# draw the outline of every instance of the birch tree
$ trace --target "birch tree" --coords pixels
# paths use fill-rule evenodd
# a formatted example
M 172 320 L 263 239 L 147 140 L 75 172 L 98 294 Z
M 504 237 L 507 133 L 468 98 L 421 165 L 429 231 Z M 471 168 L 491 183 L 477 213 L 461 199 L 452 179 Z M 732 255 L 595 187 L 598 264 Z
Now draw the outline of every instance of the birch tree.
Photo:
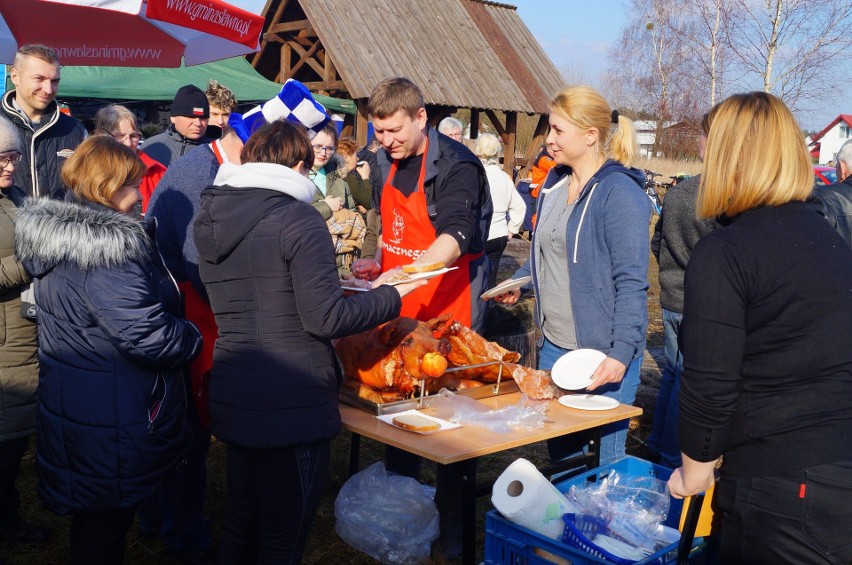
M 739 83 L 740 87 L 757 87 L 777 95 L 793 110 L 806 110 L 822 97 L 823 89 L 836 84 L 839 78 L 830 72 L 834 63 L 842 58 L 847 60 L 852 42 L 852 0 L 731 0 L 733 9 L 726 35 L 726 40 L 742 71 Z

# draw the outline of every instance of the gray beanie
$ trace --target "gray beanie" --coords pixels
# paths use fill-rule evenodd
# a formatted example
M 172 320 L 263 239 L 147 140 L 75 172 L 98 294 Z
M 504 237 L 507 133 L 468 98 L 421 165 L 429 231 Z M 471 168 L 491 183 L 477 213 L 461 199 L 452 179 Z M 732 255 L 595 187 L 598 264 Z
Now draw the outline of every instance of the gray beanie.
M 0 117 L 0 153 L 3 153 L 15 150 L 21 152 L 21 139 L 18 130 L 9 120 L 4 117 Z

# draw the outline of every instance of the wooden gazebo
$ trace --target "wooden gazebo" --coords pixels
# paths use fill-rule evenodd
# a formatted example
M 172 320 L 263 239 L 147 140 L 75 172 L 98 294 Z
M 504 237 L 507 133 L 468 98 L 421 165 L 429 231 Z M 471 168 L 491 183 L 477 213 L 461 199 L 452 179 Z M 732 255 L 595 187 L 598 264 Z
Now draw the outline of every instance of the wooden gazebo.
M 426 100 L 430 123 L 434 124 L 461 108 L 469 108 L 471 113 L 470 136 L 476 138 L 482 114 L 488 119 L 504 142 L 505 169 L 510 172 L 514 165 L 518 113 L 540 115 L 533 142 L 539 141 L 546 128 L 547 100 L 564 85 L 560 74 L 511 5 L 478 0 L 267 0 L 264 12 L 266 23 L 260 51 L 249 58 L 255 68 L 268 79 L 284 83 L 289 77 L 299 80 L 314 92 L 355 100 L 358 110 L 352 124 L 357 141 L 362 144 L 367 140 L 367 99 L 373 87 L 383 79 L 393 76 L 406 76 L 420 86 Z

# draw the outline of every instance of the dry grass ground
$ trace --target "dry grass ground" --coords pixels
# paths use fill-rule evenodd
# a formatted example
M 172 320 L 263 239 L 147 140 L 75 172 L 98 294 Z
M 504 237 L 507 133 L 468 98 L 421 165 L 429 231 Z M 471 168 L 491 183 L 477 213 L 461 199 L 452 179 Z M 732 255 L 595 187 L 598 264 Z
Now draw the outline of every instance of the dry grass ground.
M 334 440 L 330 478 L 308 542 L 304 560 L 306 564 L 346 563 L 355 565 L 376 563 L 372 559 L 346 545 L 335 533 L 334 502 L 337 493 L 347 477 L 350 433 L 344 431 Z M 26 519 L 49 524 L 56 533 L 48 543 L 36 546 L 13 548 L 0 548 L 0 562 L 4 556 L 11 565 L 59 565 L 67 562 L 69 519 L 58 517 L 42 509 L 35 493 L 36 471 L 32 448 L 25 457 L 18 482 L 23 498 L 23 512 Z M 208 460 L 208 481 L 207 510 L 214 540 L 221 537 L 227 490 L 225 472 L 226 445 L 213 441 Z M 479 483 L 492 482 L 516 458 L 523 457 L 539 465 L 546 463 L 547 454 L 543 443 L 483 458 L 479 465 Z M 138 538 L 133 531 L 129 537 L 126 561 L 128 565 L 172 564 L 177 562 L 169 557 L 160 543 L 149 538 Z M 658 298 L 657 265 L 651 256 L 650 274 L 648 346 L 651 351 L 658 351 L 662 342 L 661 315 Z M 653 408 L 658 375 L 653 359 L 647 356 L 637 401 L 647 412 Z M 529 244 L 517 239 L 512 241 L 501 265 L 501 278 L 508 276 L 527 257 Z M 628 453 L 639 456 L 644 454 L 644 440 L 650 428 L 647 417 L 631 422 L 631 433 L 628 439 Z M 361 468 L 383 458 L 383 446 L 364 437 L 361 444 Z M 478 558 L 482 558 L 484 547 L 484 514 L 491 506 L 487 496 L 478 500 L 477 514 L 478 518 L 477 536 Z M 426 465 L 422 480 L 434 484 L 434 465 Z M 448 561 L 438 558 L 432 561 L 432 565 L 442 565 Z

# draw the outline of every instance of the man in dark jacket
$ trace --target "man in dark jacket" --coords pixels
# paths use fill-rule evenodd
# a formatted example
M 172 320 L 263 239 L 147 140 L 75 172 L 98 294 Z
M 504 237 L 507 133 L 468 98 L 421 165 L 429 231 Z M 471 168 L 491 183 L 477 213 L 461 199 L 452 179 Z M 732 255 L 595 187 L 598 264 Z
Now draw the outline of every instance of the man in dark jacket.
M 369 103 L 375 134 L 383 148 L 376 152 L 383 181 L 373 186 L 373 210 L 378 212 L 380 229 L 375 258 L 362 258 L 353 263 L 352 271 L 357 276 L 373 279 L 381 272 L 410 263 L 425 265 L 440 263 L 458 268 L 441 276 L 437 284 L 433 283 L 410 294 L 403 299 L 402 315 L 425 321 L 444 313 L 452 313 L 458 322 L 478 330 L 483 328 L 486 303 L 479 297 L 487 288 L 488 262 L 484 249 L 492 214 L 492 204 L 484 168 L 479 159 L 463 144 L 439 133 L 428 125 L 423 94 L 410 79 L 398 77 L 383 81 L 373 89 Z M 439 466 L 436 498 L 441 516 L 441 531 L 446 533 L 438 539 L 441 550 L 449 556 L 455 555 L 461 547 L 460 509 L 461 485 L 444 466 Z M 388 470 L 412 476 L 419 475 L 420 457 L 389 446 L 386 452 Z
M 23 46 L 16 53 L 10 74 L 15 89 L 5 93 L 2 100 L 2 111 L 19 130 L 23 143 L 23 157 L 15 172 L 14 184 L 22 189 L 30 196 L 47 196 L 57 199 L 62 199 L 67 188 L 59 177 L 60 167 L 86 137 L 86 131 L 80 122 L 60 112 L 55 100 L 60 80 L 60 65 L 56 53 L 45 45 L 33 44 Z
M 174 160 L 194 149 L 211 142 L 213 138 L 206 135 L 209 117 L 209 102 L 204 92 L 191 83 L 180 88 L 173 99 L 170 111 L 170 118 L 171 124 L 165 132 L 156 135 L 145 141 L 142 147 L 142 152 L 161 163 L 168 168 Z
M 809 203 L 827 220 L 844 239 L 848 245 L 852 248 L 852 139 L 843 144 L 837 154 L 838 182 L 829 185 L 816 187 Z
M 476 330 L 482 330 L 486 303 L 479 298 L 487 286 L 488 261 L 483 252 L 492 213 L 490 194 L 484 169 L 479 159 L 465 146 L 428 126 L 424 100 L 421 90 L 407 78 L 393 78 L 381 82 L 371 93 L 369 108 L 377 138 L 384 147 L 377 152 L 377 160 L 382 173 L 382 181 L 373 187 L 373 208 L 379 216 L 381 232 L 375 258 L 361 258 L 353 264 L 353 273 L 364 278 L 375 278 L 381 272 L 409 263 L 424 265 L 440 263 L 458 268 L 441 276 L 438 283 L 411 294 L 403 302 L 403 316 L 426 320 L 451 311 L 459 322 Z

